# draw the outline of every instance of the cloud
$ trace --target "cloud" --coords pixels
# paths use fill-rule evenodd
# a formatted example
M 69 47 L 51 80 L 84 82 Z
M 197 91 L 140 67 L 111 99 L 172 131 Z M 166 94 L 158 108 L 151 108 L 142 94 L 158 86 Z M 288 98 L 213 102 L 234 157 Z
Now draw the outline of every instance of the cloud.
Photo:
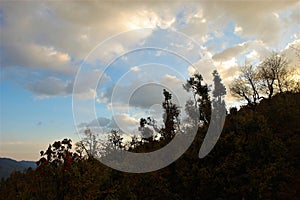
M 149 84 L 141 87 L 134 91 L 134 92 L 130 97 L 129 101 L 129 105 L 133 107 L 148 108 L 148 109 L 153 105 L 157 104 L 161 104 L 163 97 L 162 93 L 164 86 L 157 84 Z
M 79 100 L 83 100 L 94 99 L 97 97 L 97 93 L 95 89 L 90 88 L 86 88 L 88 89 L 84 91 L 79 93 L 73 93 L 74 97 Z
M 260 41 L 254 41 L 246 43 L 245 48 L 242 52 L 238 50 L 236 51 L 236 46 L 229 48 L 218 54 L 214 55 L 215 60 L 221 60 L 221 62 L 213 62 L 218 69 L 224 84 L 227 86 L 227 91 L 229 90 L 228 85 L 232 82 L 235 77 L 239 75 L 240 70 L 237 61 L 237 57 L 244 52 L 250 52 L 248 53 L 244 53 L 245 57 L 244 56 L 245 61 L 249 64 L 258 65 L 262 60 L 271 55 L 272 51 L 268 49 L 266 45 Z M 300 49 L 300 40 L 296 40 L 286 45 L 284 49 L 279 52 L 286 56 L 289 62 L 289 66 L 295 68 L 300 71 L 299 58 L 299 50 L 296 49 Z M 226 101 L 230 104 L 234 105 L 235 99 L 227 92 Z M 227 55 L 231 55 L 228 58 Z M 229 59 L 231 60 L 226 60 Z
M 182 17 L 176 20 L 177 23 L 174 24 L 174 27 L 179 31 L 191 36 L 201 42 L 206 42 L 208 38 L 207 35 L 209 31 L 209 24 L 206 17 L 202 4 L 195 4 L 189 3 L 187 7 L 182 12 Z
M 253 40 L 233 45 L 224 41 L 226 49 L 218 53 L 212 52 L 214 61 L 224 62 L 246 52 L 251 61 L 260 59 L 269 52 L 269 46 L 276 47 L 277 43 L 291 42 L 289 34 L 299 38 L 299 1 L 262 1 L 258 2 L 242 1 L 235 1 L 231 2 L 225 1 L 179 2 L 173 3 L 156 1 L 144 2 L 128 2 L 122 1 L 118 3 L 90 1 L 86 2 L 75 1 L 71 2 L 7 2 L 0 3 L 3 15 L 1 22 L 1 38 L 0 49 L 2 57 L 1 62 L 4 71 L 8 71 L 15 67 L 21 67 L 28 71 L 36 73 L 43 73 L 43 75 L 25 78 L 21 81 L 14 80 L 39 97 L 45 97 L 64 96 L 70 94 L 72 90 L 72 84 L 79 65 L 94 47 L 114 35 L 124 32 L 141 28 L 168 29 L 180 31 L 186 34 L 202 44 L 217 38 L 226 38 L 228 33 L 224 29 L 232 22 L 235 30 L 229 30 L 242 40 Z M 88 64 L 95 64 L 94 60 L 108 61 L 114 57 L 127 51 L 135 44 L 144 42 L 153 35 L 153 30 L 147 31 L 134 32 L 118 40 L 113 41 L 102 47 L 105 51 L 98 51 L 88 59 Z M 76 98 L 81 99 L 94 98 L 98 93 L 92 86 L 95 81 L 93 75 L 89 75 L 90 82 L 86 80 L 78 80 L 83 83 L 76 91 Z M 174 38 L 174 44 L 185 44 L 175 49 L 193 52 L 193 47 Z M 198 62 L 199 66 L 214 65 L 209 57 Z M 218 51 L 223 48 L 219 43 Z M 133 71 L 138 69 L 132 67 Z
M 40 98 L 45 98 L 53 96 L 63 96 L 67 94 L 66 88 L 68 88 L 69 83 L 55 77 L 50 77 L 45 79 L 32 82 L 28 82 L 24 87 L 29 90 L 35 95 Z
M 3 2 L 2 8 L 4 19 L 1 28 L 1 36 L 3 39 L 0 44 L 3 54 L 3 59 L 1 65 L 2 67 L 19 66 L 31 69 L 39 69 L 56 71 L 62 73 L 75 73 L 77 69 L 76 64 L 71 62 L 71 56 L 66 49 L 61 48 L 61 45 L 55 45 L 55 43 L 48 43 L 44 41 L 51 37 L 58 37 L 57 33 L 55 29 L 50 30 L 55 24 L 43 8 L 41 4 L 37 4 L 16 2 Z M 59 39 L 63 42 L 62 38 Z
M 255 41 L 251 41 L 242 43 L 228 48 L 219 53 L 217 53 L 211 57 L 216 62 L 220 62 L 227 61 L 240 55 L 247 52 L 247 51 L 251 51 L 252 53 L 256 52 L 256 57 L 260 58 L 265 56 L 270 52 L 267 47 L 262 41 L 256 40 Z
M 155 2 L 121 2 L 117 5 L 109 2 L 79 2 L 45 2 L 41 3 L 31 2 L 4 2 L 2 7 L 5 18 L 2 27 L 2 37 L 6 39 L 2 41 L 2 46 L 5 50 L 7 59 L 5 60 L 4 65 L 10 65 L 21 64 L 28 67 L 42 68 L 46 65 L 40 65 L 39 59 L 45 60 L 49 59 L 58 65 L 48 67 L 51 69 L 71 71 L 74 62 L 68 58 L 72 58 L 76 61 L 83 59 L 93 47 L 113 35 L 122 32 L 142 28 L 172 28 L 183 32 L 188 35 L 198 38 L 204 37 L 210 32 L 214 32 L 220 30 L 229 22 L 234 20 L 238 29 L 242 31 L 242 37 L 254 36 L 266 43 L 271 43 L 279 38 L 282 25 L 282 22 L 280 13 L 285 11 L 289 8 L 294 8 L 285 23 L 286 28 L 289 28 L 299 20 L 296 7 L 300 7 L 298 1 L 281 1 L 271 2 L 267 1 L 257 2 L 241 2 L 237 1 L 231 2 L 226 1 L 194 3 L 185 1 L 183 10 L 182 2 L 173 3 Z M 150 34 L 140 35 L 140 34 L 126 40 L 130 43 L 148 37 Z M 64 67 L 59 68 L 59 64 L 62 60 L 70 62 Z M 57 56 L 53 56 L 49 58 L 47 51 L 52 51 L 57 52 Z M 118 51 L 122 50 L 122 47 L 115 46 L 114 50 Z M 12 59 L 15 55 L 19 55 L 15 61 Z M 70 10 L 76 10 L 76 12 L 70 12 Z
M 75 80 L 74 81 L 74 88 L 72 88 L 72 93 L 76 99 L 80 99 L 83 100 L 88 99 L 92 99 L 97 97 L 97 93 L 96 89 L 99 87 L 103 87 L 104 85 L 103 84 L 111 80 L 109 76 L 108 76 L 100 70 L 90 70 L 92 71 L 81 72 L 80 75 L 76 76 Z
M 283 49 L 281 53 L 286 56 L 289 62 L 289 64 L 291 67 L 295 67 L 296 69 L 300 70 L 300 40 L 296 40 L 288 44 L 287 45 L 285 49 Z
M 112 129 L 119 129 L 121 132 L 130 134 L 135 133 L 137 132 L 139 124 L 139 119 L 137 119 L 133 117 L 126 113 L 118 113 L 114 115 L 113 116 L 111 122 L 108 127 Z
M 109 88 L 106 93 L 105 92 L 104 98 L 108 99 L 108 102 L 112 101 L 112 105 L 110 105 L 110 108 L 113 108 L 119 110 L 127 109 L 130 107 L 148 108 L 155 104 L 161 104 L 163 97 L 162 92 L 164 87 L 158 84 L 154 83 L 152 83 L 146 84 L 140 81 L 133 81 L 130 85 L 126 86 L 118 85 L 114 85 Z M 114 91 L 115 94 L 114 98 L 112 95 Z M 140 84 L 140 87 L 136 87 L 139 86 Z M 116 97 L 117 94 L 117 99 Z
M 196 71 L 196 73 L 200 73 L 203 77 L 205 83 L 210 84 L 212 82 L 212 78 L 211 74 L 216 67 L 214 64 L 213 60 L 210 58 L 205 58 L 200 60 L 195 63 L 193 63 L 193 66 L 190 66 L 189 69 L 190 75 L 193 75 Z
M 26 75 L 25 78 L 31 77 L 31 81 L 22 80 L 22 77 L 18 80 L 20 84 L 22 84 L 24 88 L 30 91 L 37 97 L 41 99 L 46 98 L 71 95 L 73 94 L 76 99 L 82 100 L 93 99 L 97 97 L 97 93 L 96 90 L 98 86 L 103 88 L 103 84 L 109 81 L 111 79 L 104 73 L 99 80 L 100 72 L 96 70 L 92 70 L 94 71 L 84 72 L 81 76 L 76 79 L 72 78 L 63 78 L 52 76 L 45 76 L 39 73 Z M 14 76 L 15 72 L 12 74 L 5 74 L 4 77 L 10 77 Z M 76 87 L 73 91 L 74 82 L 76 83 Z M 23 71 L 17 70 L 16 72 L 19 73 Z M 20 78 L 17 75 L 14 79 Z
M 181 84 L 183 82 L 175 76 L 174 75 L 166 74 L 162 79 L 161 81 L 163 85 L 168 85 L 166 86 L 170 85 L 169 86 Z
M 135 66 L 131 68 L 131 70 L 136 72 L 141 70 L 140 69 L 138 66 Z
M 244 44 L 240 44 L 242 45 L 239 45 L 232 47 L 226 49 L 220 53 L 216 54 L 212 57 L 213 60 L 218 61 L 225 61 L 229 60 L 234 57 L 245 51 L 247 47 L 248 46 Z
M 139 120 L 132 117 L 127 114 L 121 113 L 123 114 L 116 114 L 114 117 L 115 121 L 119 124 L 118 125 L 123 127 L 123 126 L 127 127 L 125 126 L 137 126 L 139 124 Z
M 69 94 L 73 77 L 77 71 L 79 64 L 89 53 L 94 47 L 114 35 L 139 28 L 168 28 L 175 22 L 174 11 L 180 6 L 176 4 L 171 5 L 160 3 L 146 3 L 148 4 L 121 2 L 118 5 L 107 2 L 46 2 L 40 3 L 34 2 L 3 2 L 1 8 L 3 15 L 3 24 L 1 21 L 1 41 L 0 45 L 1 53 L 1 67 L 12 72 L 9 68 L 16 67 L 20 67 L 26 70 L 47 74 L 40 77 L 39 81 L 35 75 L 35 80 L 23 78 L 22 84 L 35 95 L 42 98 L 46 97 L 63 96 Z M 132 44 L 141 43 L 151 35 L 151 31 L 137 31 L 122 37 L 122 41 L 113 40 L 106 45 L 104 43 L 101 50 L 90 56 L 87 60 L 88 64 L 95 64 L 94 61 L 98 59 L 102 61 L 107 62 L 115 56 L 124 53 L 130 48 Z M 87 86 L 84 88 L 80 87 L 76 93 L 77 99 L 86 99 L 96 96 L 96 90 Z M 77 10 L 71 14 L 70 10 Z
M 91 127 L 96 127 L 101 126 L 99 127 L 104 127 L 108 126 L 111 122 L 111 120 L 107 118 L 103 117 L 100 117 L 96 119 L 87 124 L 86 125 L 86 126 Z
M 266 57 L 270 52 L 269 48 L 263 42 L 258 40 L 254 40 L 254 41 L 245 42 L 228 48 L 219 53 L 214 54 L 212 57 L 213 61 L 217 63 L 215 65 L 225 66 L 224 67 L 228 66 L 229 62 L 240 57 L 241 56 L 245 56 L 242 61 L 244 63 L 250 64 L 254 64 L 260 62 L 260 60 Z
M 54 70 L 75 72 L 71 69 L 75 62 L 82 60 L 96 45 L 113 35 L 126 31 L 142 28 L 170 27 L 175 20 L 172 9 L 179 6 L 175 5 L 169 5 L 167 10 L 164 9 L 168 4 L 156 4 L 150 3 L 146 4 L 121 2 L 117 5 L 109 2 L 78 2 L 46 2 L 40 3 L 34 2 L 3 2 L 2 5 L 4 20 L 1 32 L 2 38 L 1 46 L 6 52 L 5 59 L 3 63 L 4 66 L 20 65 L 29 68 L 46 68 Z M 149 33 L 133 35 L 122 42 L 133 43 L 149 36 Z M 111 49 L 107 49 L 104 55 L 121 52 L 125 49 L 117 43 Z M 61 66 L 62 62 L 66 62 L 66 66 Z M 70 10 L 77 10 L 71 14 Z M 161 9 L 160 5 L 165 5 Z
M 104 133 L 108 133 L 113 129 L 118 130 L 119 128 L 122 132 L 129 133 L 133 131 L 133 130 L 137 131 L 139 124 L 139 119 L 137 119 L 125 113 L 118 113 L 114 115 L 113 114 L 112 118 L 100 117 L 91 121 L 92 122 L 86 123 L 82 123 L 78 125 L 79 128 L 83 128 L 87 127 L 91 129 L 94 132 L 98 133 L 100 132 L 106 134 Z
M 267 44 L 274 45 L 279 41 L 281 35 L 285 33 L 282 32 L 282 25 L 284 22 L 284 17 L 279 18 L 273 13 L 277 13 L 279 15 L 284 12 L 289 8 L 298 7 L 299 11 L 299 1 L 261 1 L 257 2 L 245 1 L 234 1 L 230 2 L 226 1 L 220 1 L 216 2 L 206 2 L 203 4 L 204 15 L 207 16 L 207 21 L 215 21 L 215 29 L 221 26 L 220 23 L 227 24 L 223 22 L 233 20 L 238 28 L 239 26 L 242 31 L 240 34 L 243 37 L 255 37 L 260 40 Z M 286 25 L 286 29 L 290 29 L 296 22 L 290 22 Z M 215 19 L 217 15 L 219 18 Z
M 144 73 L 142 69 L 141 71 L 135 72 L 135 76 L 128 80 L 128 82 L 125 86 L 121 83 L 111 85 L 101 96 L 98 102 L 103 103 L 105 99 L 107 103 L 108 102 L 112 102 L 108 106 L 109 109 L 114 109 L 122 111 L 127 110 L 131 108 L 135 108 L 150 109 L 151 106 L 156 105 L 161 105 L 163 98 L 163 89 L 169 90 L 173 95 L 173 101 L 179 105 L 180 101 L 185 99 L 187 95 L 182 86 L 185 81 L 183 78 L 183 80 L 174 75 L 166 74 L 160 77 L 155 77 L 159 80 L 144 80 L 142 75 L 139 80 L 136 78 Z
M 53 47 L 49 46 L 44 46 L 36 44 L 29 44 L 25 45 L 20 43 L 14 44 L 15 43 L 5 44 L 8 46 L 4 46 L 5 42 L 2 43 L 1 48 L 5 50 L 3 50 L 3 54 L 2 67 L 21 66 L 31 69 L 39 69 L 43 70 L 54 71 L 65 74 L 73 74 L 77 71 L 78 67 L 77 67 L 76 63 L 71 63 L 71 58 L 69 54 L 59 51 Z

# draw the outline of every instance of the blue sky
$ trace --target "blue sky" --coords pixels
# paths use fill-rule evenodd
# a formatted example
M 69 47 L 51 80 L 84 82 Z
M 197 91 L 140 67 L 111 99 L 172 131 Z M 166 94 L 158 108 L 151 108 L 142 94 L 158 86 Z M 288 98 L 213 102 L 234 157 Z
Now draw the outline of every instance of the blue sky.
M 248 63 L 255 64 L 273 51 L 283 52 L 288 58 L 291 66 L 299 70 L 299 59 L 291 47 L 299 48 L 300 42 L 300 1 L 221 1 L 205 1 L 179 1 L 175 3 L 153 2 L 121 2 L 115 3 L 90 1 L 86 2 L 71 1 L 40 2 L 2 1 L 0 5 L 0 51 L 1 55 L 0 106 L 0 157 L 9 157 L 19 160 L 36 160 L 39 156 L 39 151 L 46 148 L 48 144 L 66 137 L 79 141 L 77 131 L 86 125 L 94 126 L 93 121 L 98 118 L 102 128 L 107 129 L 114 127 L 116 122 L 129 132 L 135 132 L 140 117 L 150 114 L 158 118 L 161 114 L 158 107 L 162 99 L 161 89 L 168 87 L 179 100 L 188 98 L 181 87 L 184 80 L 196 70 L 203 74 L 209 84 L 213 69 L 218 69 L 226 88 L 238 74 L 238 66 Z M 239 101 L 228 94 L 225 99 L 228 106 L 238 105 Z M 111 120 L 114 114 L 115 120 Z

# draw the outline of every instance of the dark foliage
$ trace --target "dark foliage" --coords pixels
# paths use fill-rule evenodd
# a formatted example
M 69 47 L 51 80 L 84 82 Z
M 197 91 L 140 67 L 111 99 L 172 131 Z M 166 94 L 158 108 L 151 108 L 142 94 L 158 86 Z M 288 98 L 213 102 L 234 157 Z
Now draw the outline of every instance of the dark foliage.
M 207 126 L 200 128 L 194 141 L 186 153 L 175 162 L 166 168 L 154 172 L 143 174 L 132 174 L 115 171 L 103 165 L 93 158 L 84 158 L 71 152 L 71 140 L 64 140 L 50 145 L 46 152 L 41 152 L 42 158 L 37 162 L 38 166 L 36 170 L 29 169 L 25 172 L 15 172 L 6 180 L 1 180 L 0 193 L 0 199 L 298 199 L 300 188 L 299 154 L 300 134 L 300 93 L 282 93 L 274 96 L 271 100 L 263 100 L 254 108 L 245 105 L 238 111 L 233 108 L 227 116 L 222 134 L 215 148 L 203 159 L 198 159 L 198 151 L 206 132 Z M 166 145 L 162 142 L 155 140 L 142 143 L 136 147 L 132 146 L 132 150 L 137 152 L 148 151 L 151 146 L 155 148 Z

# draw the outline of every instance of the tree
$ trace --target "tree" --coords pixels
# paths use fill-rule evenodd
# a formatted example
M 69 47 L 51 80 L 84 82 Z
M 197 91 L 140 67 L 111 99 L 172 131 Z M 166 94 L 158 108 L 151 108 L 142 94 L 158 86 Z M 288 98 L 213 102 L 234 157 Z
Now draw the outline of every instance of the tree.
M 299 158 L 299 139 L 300 93 L 283 92 L 282 94 L 275 94 L 271 100 L 261 100 L 255 110 L 243 105 L 240 110 L 232 108 L 226 119 L 222 134 L 210 155 L 200 160 L 197 155 L 199 145 L 194 143 L 178 160 L 162 169 L 153 172 L 137 174 L 119 172 L 104 165 L 92 158 L 80 160 L 73 159 L 69 168 L 64 167 L 75 154 L 71 151 L 72 146 L 70 140 L 56 141 L 43 153 L 37 170 L 31 169 L 24 172 L 15 172 L 7 179 L 1 179 L 0 186 L 0 199 L 106 199 L 299 199 Z M 160 147 L 165 144 L 163 139 L 144 143 L 133 147 L 133 152 L 148 152 L 150 144 L 155 144 Z M 224 92 L 224 88 L 220 85 L 221 90 L 213 92 L 212 104 L 222 102 Z M 220 81 L 218 74 L 214 72 L 214 79 L 215 91 Z M 206 135 L 207 127 L 203 126 L 198 129 L 198 135 Z M 63 155 L 60 159 L 58 155 Z
M 222 82 L 220 76 L 216 70 L 214 70 L 213 73 L 212 72 L 214 79 L 213 77 L 214 87 L 213 94 L 213 98 L 212 103 L 213 101 L 213 107 L 216 111 L 217 113 L 217 117 L 221 117 L 221 114 L 224 118 L 225 117 L 226 109 L 225 104 L 224 97 L 226 94 L 226 88 Z
M 260 65 L 255 68 L 251 65 L 245 66 L 241 68 L 241 72 L 240 76 L 233 81 L 230 86 L 230 91 L 233 96 L 243 99 L 247 101 L 248 105 L 256 105 L 262 99 L 271 99 L 275 94 L 280 93 L 287 91 L 297 92 L 297 89 L 300 84 L 299 80 L 295 80 L 294 76 L 296 71 L 294 69 L 288 68 L 288 62 L 286 57 L 278 53 L 274 52 L 268 57 L 263 60 Z
M 225 95 L 226 95 L 226 88 L 222 82 L 222 81 L 217 71 L 215 69 L 212 74 L 213 74 L 214 80 L 213 78 L 214 85 L 213 96 L 216 101 L 221 102 L 222 97 Z
M 217 142 L 221 134 L 226 115 L 226 107 L 224 99 L 224 97 L 226 93 L 226 89 L 222 82 L 220 77 L 217 71 L 215 69 L 212 74 L 213 74 L 214 90 L 213 88 L 212 109 L 210 123 L 207 133 L 202 143 L 201 148 L 199 152 L 199 157 L 202 158 L 204 157 L 213 149 Z
M 150 142 L 154 140 L 157 136 L 158 135 L 154 135 L 154 131 L 155 131 L 160 134 L 161 130 L 157 125 L 156 120 L 150 117 L 147 117 L 147 119 L 143 118 L 140 119 L 140 123 L 139 130 L 141 132 L 142 140 L 144 140 Z M 153 129 L 149 128 L 152 127 Z
M 275 92 L 278 93 L 276 92 L 282 93 L 284 90 L 284 86 L 289 75 L 288 64 L 287 58 L 284 56 L 274 52 L 272 55 L 264 59 L 257 69 L 259 78 L 263 87 L 262 88 L 267 95 L 268 95 L 268 99 L 272 99 L 271 98 Z
M 94 157 L 100 156 L 101 152 L 101 143 L 98 137 L 97 137 L 98 135 L 89 128 L 87 126 L 84 131 L 84 136 L 82 140 L 77 145 L 77 150 L 82 149 L 84 149 L 87 154 L 89 158 Z
M 108 137 L 109 142 L 113 145 L 113 148 L 118 149 L 123 149 L 124 147 L 123 140 L 123 136 L 122 138 L 118 130 L 111 130 L 111 134 Z
M 74 168 L 76 168 L 76 163 L 84 159 L 76 153 L 71 152 L 72 146 L 71 139 L 65 139 L 61 141 L 55 141 L 51 146 L 50 144 L 46 151 L 41 151 L 40 154 L 42 156 L 39 161 L 36 162 L 37 166 L 37 170 L 42 177 L 48 179 L 48 185 L 50 180 L 55 182 L 56 199 L 64 199 L 65 195 L 72 189 L 71 186 L 70 177 L 74 176 L 76 171 Z
M 247 101 L 248 105 L 252 106 L 257 104 L 261 98 L 259 94 L 259 80 L 257 74 L 257 73 L 252 65 L 244 65 L 246 66 L 240 68 L 241 72 L 241 73 L 230 85 L 230 91 L 232 95 L 232 96 L 236 97 L 241 98 Z
M 178 108 L 178 106 L 172 102 L 172 94 L 165 89 L 163 91 L 164 99 L 164 103 L 163 101 L 162 106 L 164 110 L 163 118 L 164 120 L 164 126 L 165 127 L 161 128 L 160 132 L 163 138 L 167 140 L 171 140 L 175 135 L 177 130 L 179 130 L 179 128 L 180 122 L 178 116 L 179 118 L 180 111 Z
M 209 88 L 208 88 L 207 84 L 203 84 L 203 78 L 201 74 L 196 73 L 191 77 L 187 81 L 185 84 L 183 84 L 184 89 L 188 92 L 192 92 L 194 100 L 192 100 L 188 101 L 186 105 L 186 110 L 191 111 L 189 108 L 191 108 L 192 108 L 191 103 L 193 101 L 194 103 L 194 107 L 199 110 L 199 118 L 200 122 L 206 124 L 204 125 L 208 125 L 210 120 L 211 110 L 211 103 L 208 92 L 209 92 Z M 189 107 L 188 109 L 187 106 Z
M 74 153 L 70 151 L 72 148 L 71 139 L 65 139 L 61 141 L 55 141 L 51 146 L 49 143 L 49 148 L 45 151 L 41 151 L 40 154 L 43 157 L 38 161 L 36 163 L 38 167 L 44 167 L 42 166 L 50 165 L 55 167 L 59 167 L 63 166 L 66 169 L 68 169 L 71 163 L 74 161 L 80 160 L 82 158 L 76 153 Z
M 193 127 L 197 126 L 197 125 L 199 122 L 199 110 L 195 104 L 193 100 L 189 99 L 189 101 L 188 99 L 185 105 L 185 112 L 187 113 L 188 117 L 189 118 L 186 118 L 184 122 L 185 124 L 189 124 Z

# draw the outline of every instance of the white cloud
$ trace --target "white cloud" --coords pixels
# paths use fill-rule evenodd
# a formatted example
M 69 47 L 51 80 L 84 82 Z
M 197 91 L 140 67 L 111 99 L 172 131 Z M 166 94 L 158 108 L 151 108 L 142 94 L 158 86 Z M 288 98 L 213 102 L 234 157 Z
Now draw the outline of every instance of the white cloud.
M 172 17 L 168 19 L 163 19 L 159 14 L 152 11 L 145 10 L 138 12 L 137 15 L 136 15 L 129 17 L 127 24 L 128 27 L 133 30 L 137 29 L 148 28 L 154 28 L 159 27 L 163 29 L 169 28 L 175 21 L 175 17 Z
M 289 62 L 290 66 L 295 68 L 299 70 L 300 72 L 300 40 L 296 40 L 288 44 L 287 45 L 285 49 L 283 49 L 281 53 L 286 56 Z
M 15 43 L 7 44 L 4 42 L 3 46 L 6 45 L 8 46 L 2 47 L 5 49 L 3 57 L 2 67 L 20 66 L 25 67 L 31 69 L 38 69 L 54 71 L 65 74 L 74 74 L 78 68 L 75 63 L 71 63 L 71 58 L 69 54 L 64 52 L 59 51 L 51 46 L 45 46 L 37 44 L 20 44 L 22 43 L 13 44 Z
M 201 74 L 202 75 L 205 82 L 205 83 L 210 84 L 212 80 L 211 75 L 211 74 L 215 68 L 216 70 L 213 60 L 210 58 L 204 58 L 206 59 L 202 59 L 195 63 L 194 63 L 192 67 L 188 67 L 190 68 L 189 70 L 190 72 L 194 71 Z
M 234 57 L 230 59 L 223 62 L 214 62 L 214 64 L 218 69 L 222 70 L 226 70 L 238 65 L 237 63 L 237 59 Z
M 138 66 L 135 66 L 131 68 L 131 70 L 136 72 L 141 70 L 140 69 Z
M 237 30 L 243 30 L 242 34 L 246 36 L 254 36 L 259 38 L 266 43 L 278 39 L 280 32 L 280 13 L 293 6 L 297 7 L 297 1 L 281 1 L 271 2 L 267 1 L 253 2 L 230 2 L 226 1 L 194 3 L 190 2 L 185 2 L 184 10 L 181 3 L 145 2 L 141 3 L 133 2 L 121 2 L 117 5 L 109 2 L 75 2 L 45 2 L 41 3 L 31 2 L 4 2 L 3 7 L 5 19 L 2 35 L 5 39 L 4 44 L 6 48 L 11 47 L 10 57 L 23 46 L 25 50 L 30 45 L 56 49 L 55 51 L 68 55 L 78 60 L 83 59 L 86 54 L 97 44 L 112 35 L 125 31 L 133 30 L 139 28 L 153 28 L 157 27 L 164 28 L 174 28 L 196 38 L 201 38 L 207 36 L 208 31 L 218 31 L 225 24 L 231 20 L 235 20 Z M 291 20 L 287 25 L 288 27 L 299 20 L 297 9 L 295 8 L 290 16 Z M 122 51 L 122 47 L 116 47 L 116 51 Z M 176 16 L 182 11 L 181 17 Z M 76 10 L 76 12 L 70 12 L 70 10 Z M 38 58 L 32 58 L 31 62 Z M 23 51 L 20 54 L 27 52 Z M 20 63 L 22 63 L 21 56 Z
M 229 60 L 238 55 L 242 53 L 246 50 L 247 46 L 246 44 L 239 44 L 241 45 L 234 46 L 227 49 L 226 49 L 220 53 L 216 54 L 212 57 L 213 60 L 221 62 L 221 61 L 225 61 Z
M 241 34 L 243 30 L 244 29 L 240 26 L 237 26 L 236 24 L 234 31 L 235 34 Z
M 135 119 L 135 118 L 125 113 L 118 113 L 113 116 L 113 118 L 112 122 L 110 126 L 113 128 L 116 128 L 121 130 L 122 132 L 127 133 L 131 133 L 135 130 L 137 130 L 139 123 L 139 119 Z
M 96 100 L 97 103 L 107 103 L 108 102 L 108 98 L 105 97 L 105 93 L 103 91 L 102 93 L 101 91 L 100 96 L 98 96 L 98 98 Z
M 280 13 L 297 6 L 299 11 L 299 1 L 261 1 L 257 2 L 245 1 L 234 1 L 230 2 L 226 1 L 219 1 L 217 2 L 205 2 L 203 5 L 206 17 L 210 20 L 216 22 L 215 28 L 219 27 L 221 22 L 222 24 L 225 21 L 233 20 L 243 31 L 239 34 L 244 37 L 255 37 L 259 40 L 261 40 L 265 43 L 272 45 L 276 45 L 280 38 L 282 33 L 282 20 L 274 15 L 274 13 L 280 14 Z M 287 24 L 286 29 L 290 29 L 296 23 L 292 23 Z M 216 16 L 220 16 L 221 21 L 215 20 Z
M 132 117 L 127 114 L 121 113 L 123 114 L 117 114 L 113 117 L 119 122 L 120 122 L 125 125 L 130 126 L 134 126 L 138 125 L 139 121 L 139 120 Z
M 87 127 L 97 132 L 101 131 L 101 132 L 105 133 L 110 131 L 110 129 L 120 129 L 125 132 L 133 129 L 137 129 L 139 124 L 139 119 L 137 119 L 125 113 L 116 113 L 111 119 L 104 117 L 99 117 L 87 123 L 82 123 L 77 126 L 80 128 L 82 128 Z
M 167 86 L 169 87 L 173 87 L 171 86 L 177 85 L 182 83 L 182 80 L 181 80 L 175 76 L 173 75 L 167 74 L 162 78 L 161 82 L 162 84 Z
M 247 61 L 249 63 L 254 63 L 259 61 L 259 57 L 260 57 L 257 51 L 256 50 L 252 50 L 249 54 L 246 55 Z
M 219 53 L 216 53 L 212 58 L 214 61 L 219 62 L 227 61 L 240 55 L 248 51 L 254 51 L 256 52 L 256 56 L 259 58 L 265 57 L 270 52 L 266 45 L 261 41 L 257 40 L 253 41 L 251 41 L 239 44 L 228 48 Z
M 189 75 L 191 76 L 196 73 L 196 69 L 192 66 L 189 66 L 188 69 Z
M 95 99 L 97 97 L 97 93 L 95 89 L 88 88 L 87 90 L 80 93 L 73 93 L 74 97 L 78 100 L 82 100 Z
M 96 89 L 102 90 L 100 89 L 103 87 L 106 82 L 110 81 L 110 77 L 103 73 L 99 70 L 90 70 L 92 71 L 83 72 L 78 76 L 76 78 L 74 83 L 74 87 L 72 91 L 72 93 L 76 99 L 81 100 L 93 99 L 97 97 L 97 94 Z
M 257 2 L 245 1 L 236 1 L 230 2 L 226 1 L 181 2 L 174 3 L 164 2 L 121 2 L 117 5 L 110 2 L 82 2 L 78 1 L 68 2 L 14 2 L 2 2 L 3 18 L 1 25 L 1 50 L 2 58 L 1 67 L 8 68 L 18 66 L 30 71 L 39 70 L 50 74 L 41 76 L 42 80 L 33 80 L 29 79 L 22 81 L 26 88 L 41 97 L 70 94 L 73 76 L 78 69 L 78 64 L 95 46 L 113 35 L 126 31 L 134 30 L 138 28 L 156 28 L 169 29 L 181 31 L 200 42 L 206 42 L 216 37 L 226 37 L 224 29 L 230 22 L 234 22 L 234 32 L 244 39 L 253 38 L 253 41 L 244 42 L 239 45 L 232 46 L 213 56 L 214 61 L 222 62 L 227 61 L 243 53 L 247 53 L 250 60 L 255 57 L 260 59 L 269 53 L 269 45 L 275 48 L 279 38 L 283 42 L 292 40 L 283 38 L 285 31 L 295 38 L 299 38 L 299 1 L 261 1 Z M 107 61 L 120 54 L 127 52 L 133 44 L 142 43 L 154 33 L 150 30 L 129 34 L 120 41 L 116 40 L 103 47 L 106 51 L 101 50 L 89 58 L 88 64 L 97 59 Z M 77 94 L 84 99 L 97 96 L 95 89 L 91 85 L 95 84 L 94 76 L 90 76 L 88 81 L 80 80 L 85 87 L 79 87 Z M 214 65 L 213 61 L 208 57 L 198 62 L 198 68 L 200 72 L 208 73 L 210 67 Z M 174 43 L 177 51 L 192 51 L 193 47 L 183 41 L 177 42 L 174 37 Z M 36 82 L 41 85 L 35 86 Z M 185 44 L 181 47 L 177 45 Z M 53 89 L 48 88 L 52 85 Z

